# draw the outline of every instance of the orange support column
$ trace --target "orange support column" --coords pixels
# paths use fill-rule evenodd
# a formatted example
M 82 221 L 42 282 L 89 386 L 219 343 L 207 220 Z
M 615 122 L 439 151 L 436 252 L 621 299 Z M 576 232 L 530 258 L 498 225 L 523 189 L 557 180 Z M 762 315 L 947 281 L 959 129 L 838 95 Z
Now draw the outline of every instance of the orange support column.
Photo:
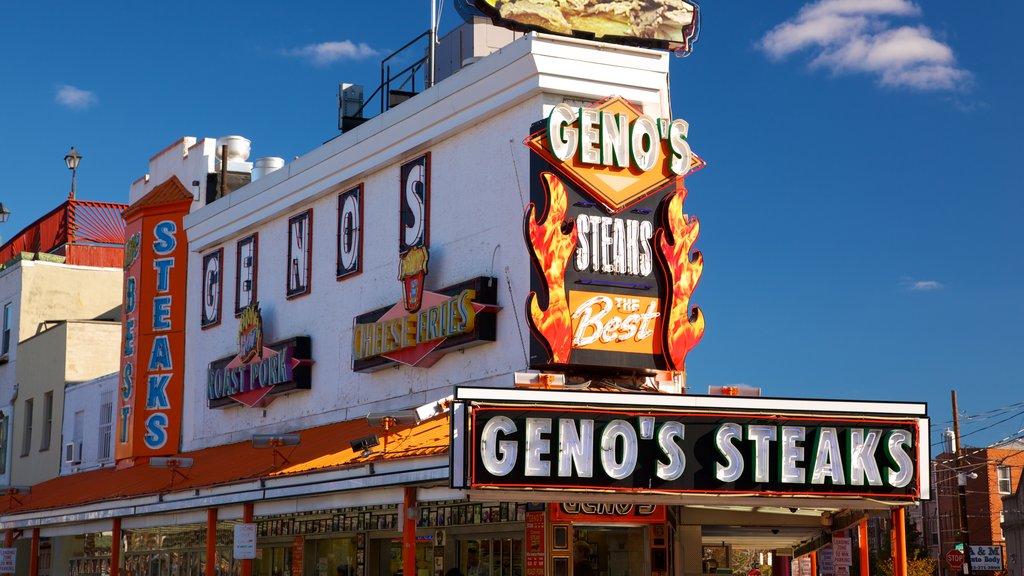
M 416 524 L 414 512 L 417 498 L 417 491 L 415 487 L 405 487 L 404 494 L 403 518 L 401 520 L 403 524 L 403 529 L 402 533 L 403 541 L 403 574 L 415 576 L 416 572 Z
M 217 531 L 217 508 L 210 508 L 207 512 L 206 543 L 206 556 L 205 576 L 215 576 L 216 572 L 216 549 Z
M 902 507 L 897 507 L 891 511 L 891 517 L 893 540 L 892 553 L 892 557 L 894 565 L 893 570 L 893 576 L 907 576 L 907 560 L 906 543 L 905 520 L 905 509 Z
M 39 572 L 38 561 L 39 551 L 40 535 L 39 528 L 33 528 L 32 533 L 30 554 L 29 563 L 29 576 L 38 576 Z
M 111 553 L 110 572 L 110 576 L 120 576 L 120 564 L 121 542 L 122 535 L 121 522 L 121 518 L 114 518 L 112 524 Z
M 245 502 L 243 506 L 243 523 L 252 523 L 254 514 L 253 506 L 253 502 Z M 252 559 L 243 559 L 241 562 L 240 576 L 252 576 Z
M 817 576 L 818 572 L 817 571 L 817 555 L 816 551 L 810 553 L 811 567 L 811 576 Z
M 4 537 L 4 548 L 12 548 L 14 545 L 14 530 L 10 528 L 5 530 Z
M 858 525 L 858 540 L 859 546 L 858 548 L 860 564 L 860 576 L 870 576 L 869 552 L 868 547 L 868 531 L 867 520 L 865 517 Z

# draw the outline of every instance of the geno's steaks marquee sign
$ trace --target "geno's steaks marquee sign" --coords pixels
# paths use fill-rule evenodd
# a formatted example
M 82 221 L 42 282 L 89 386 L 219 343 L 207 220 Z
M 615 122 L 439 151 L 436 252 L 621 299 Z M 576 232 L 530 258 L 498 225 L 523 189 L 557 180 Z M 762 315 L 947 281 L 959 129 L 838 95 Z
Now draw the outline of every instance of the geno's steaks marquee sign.
M 591 402 L 596 394 L 565 392 L 562 398 L 578 397 L 577 403 L 588 408 L 534 401 L 531 405 L 463 403 L 453 419 L 453 439 L 464 439 L 463 445 L 453 449 L 453 457 L 461 466 L 454 464 L 453 483 L 465 482 L 465 488 L 532 488 L 725 494 L 757 494 L 883 497 L 898 499 L 927 498 L 926 457 L 928 420 L 909 415 L 797 414 L 766 415 L 767 411 L 650 409 L 638 405 L 602 407 Z

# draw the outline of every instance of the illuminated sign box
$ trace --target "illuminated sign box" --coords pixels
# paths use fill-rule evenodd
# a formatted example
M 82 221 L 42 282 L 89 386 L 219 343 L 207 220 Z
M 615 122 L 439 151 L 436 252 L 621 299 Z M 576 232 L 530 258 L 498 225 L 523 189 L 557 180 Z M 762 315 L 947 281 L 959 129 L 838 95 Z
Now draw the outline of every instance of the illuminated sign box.
M 699 22 L 699 9 L 697 3 L 679 0 L 474 0 L 475 6 L 493 19 L 496 24 L 518 30 L 536 30 L 550 33 L 588 38 L 617 43 L 672 49 L 684 54 L 689 53 L 698 34 Z
M 524 216 L 524 239 L 532 261 L 531 291 L 526 301 L 531 334 L 530 365 L 533 369 L 562 371 L 577 368 L 594 368 L 614 372 L 684 371 L 686 355 L 702 338 L 705 323 L 698 308 L 690 305 L 690 297 L 702 274 L 703 258 L 693 247 L 699 231 L 697 220 L 682 213 L 686 193 L 682 178 L 704 167 L 704 161 L 692 151 L 687 140 L 688 124 L 680 119 L 658 118 L 645 114 L 623 98 L 611 97 L 584 108 L 557 104 L 545 120 L 537 123 L 525 143 L 531 150 L 531 201 Z
M 210 363 L 207 374 L 207 398 L 209 408 L 223 408 L 239 403 L 251 406 L 265 406 L 274 396 L 297 390 L 308 390 L 311 386 L 311 339 L 307 336 L 301 336 L 261 346 L 258 354 L 252 354 L 246 359 L 241 354 L 217 360 Z
M 726 413 L 676 413 L 638 410 L 577 410 L 565 408 L 474 407 L 470 416 L 468 444 L 469 486 L 473 488 L 535 488 L 634 491 L 646 490 L 716 494 L 755 494 L 879 496 L 913 499 L 920 495 L 919 424 L 915 419 L 891 419 L 791 416 L 768 417 Z
M 495 278 L 479 277 L 436 291 L 422 290 L 421 305 L 417 311 L 410 313 L 402 302 L 357 316 L 353 322 L 352 357 L 352 370 L 358 372 L 370 372 L 397 364 L 422 367 L 432 366 L 446 353 L 494 341 L 496 336 L 497 282 Z

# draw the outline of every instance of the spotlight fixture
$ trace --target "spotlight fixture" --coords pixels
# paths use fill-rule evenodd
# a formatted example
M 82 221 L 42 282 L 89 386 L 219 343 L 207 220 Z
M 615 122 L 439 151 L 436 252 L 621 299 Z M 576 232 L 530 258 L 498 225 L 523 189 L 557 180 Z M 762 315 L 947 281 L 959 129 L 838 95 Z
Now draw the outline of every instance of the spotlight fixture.
M 153 457 L 148 461 L 151 468 L 167 468 L 171 469 L 184 468 L 191 468 L 193 464 L 194 460 L 190 458 L 162 457 Z
M 192 458 L 172 457 L 151 457 L 148 464 L 152 468 L 165 468 L 171 470 L 171 485 L 173 486 L 174 480 L 176 475 L 180 475 L 184 480 L 188 477 L 179 469 L 186 468 L 192 468 L 194 460 Z
M 5 494 L 9 496 L 19 494 L 30 494 L 32 486 L 28 485 L 5 485 L 0 487 L 0 493 Z
M 419 418 L 416 410 L 400 410 L 402 411 L 384 412 L 372 412 L 367 415 L 367 421 L 370 426 L 384 427 L 386 430 L 395 425 L 414 425 L 419 423 Z
M 0 486 L 0 493 L 6 494 L 11 504 L 14 503 L 20 506 L 22 504 L 21 500 L 16 496 L 21 495 L 26 495 L 31 493 L 32 486 L 28 485 L 7 485 L 3 486 Z
M 361 451 L 364 457 L 372 453 L 371 449 L 380 443 L 378 436 L 375 434 L 365 436 L 355 439 L 350 442 L 351 447 L 353 451 Z
M 291 433 L 289 434 L 256 434 L 252 435 L 252 444 L 253 448 L 273 448 L 285 446 L 295 446 L 299 445 L 301 439 L 300 434 Z
M 253 448 L 271 448 L 273 451 L 273 462 L 275 467 L 279 466 L 277 458 L 281 458 L 281 464 L 290 463 L 290 460 L 278 449 L 282 447 L 294 447 L 300 444 L 300 434 L 293 433 L 287 434 L 254 434 L 252 437 L 252 444 Z

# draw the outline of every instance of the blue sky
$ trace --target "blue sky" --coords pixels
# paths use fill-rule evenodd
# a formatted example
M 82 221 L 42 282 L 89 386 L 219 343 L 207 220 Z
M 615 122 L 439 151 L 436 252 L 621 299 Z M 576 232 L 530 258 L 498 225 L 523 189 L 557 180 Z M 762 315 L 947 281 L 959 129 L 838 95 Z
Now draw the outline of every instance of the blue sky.
M 690 122 L 690 143 L 710 166 L 688 180 L 687 212 L 700 218 L 705 270 L 693 300 L 706 314 L 705 340 L 687 357 L 691 390 L 701 392 L 709 385 L 746 384 L 772 396 L 926 401 L 938 433 L 951 418 L 950 390 L 957 389 L 967 444 L 979 445 L 1016 434 L 1024 426 L 1023 379 L 1018 365 L 1024 340 L 1024 245 L 1017 220 L 1024 211 L 1020 170 L 1024 124 L 1024 69 L 1018 37 L 1024 6 L 1019 0 L 987 0 L 967 4 L 945 0 L 831 0 L 776 2 L 704 0 L 702 33 L 690 57 L 671 60 L 673 114 Z M 125 202 L 130 182 L 146 173 L 149 158 L 182 136 L 244 135 L 253 140 L 253 157 L 302 155 L 336 135 L 336 91 L 341 81 L 377 86 L 380 59 L 428 27 L 429 1 L 397 0 L 382 19 L 379 2 L 223 3 L 151 3 L 117 1 L 98 3 L 16 3 L 0 19 L 0 170 L 0 200 L 14 213 L 0 231 L 7 238 L 67 197 L 71 179 L 62 159 L 73 144 L 84 157 L 78 172 L 78 198 Z M 443 31 L 459 23 L 450 1 L 441 12 Z

